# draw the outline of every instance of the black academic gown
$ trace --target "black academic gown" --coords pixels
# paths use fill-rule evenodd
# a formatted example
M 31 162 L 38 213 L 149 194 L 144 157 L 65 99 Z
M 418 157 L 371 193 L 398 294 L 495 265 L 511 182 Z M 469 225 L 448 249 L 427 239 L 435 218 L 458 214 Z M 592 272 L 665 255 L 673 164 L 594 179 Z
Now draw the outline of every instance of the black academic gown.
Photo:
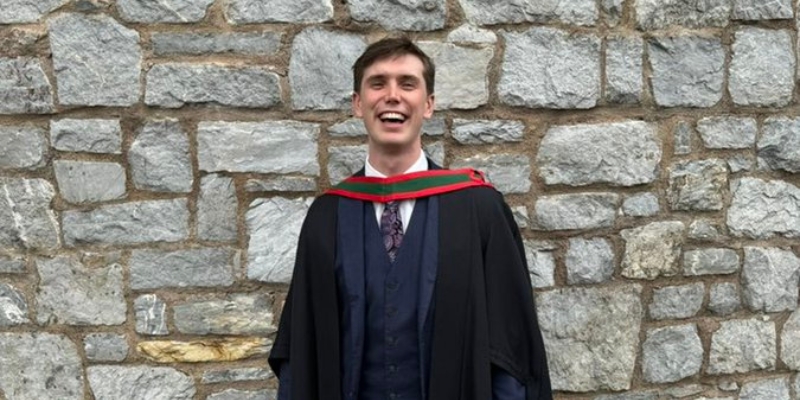
M 544 347 L 537 320 L 522 240 L 510 210 L 498 192 L 489 187 L 475 187 L 439 195 L 439 261 L 433 298 L 431 361 L 428 398 L 439 400 L 484 400 L 492 398 L 491 364 L 497 365 L 525 385 L 528 400 L 546 400 L 552 398 Z M 292 281 L 282 314 L 278 333 L 268 361 L 277 375 L 283 361 L 290 361 L 292 400 L 341 400 L 340 327 L 335 269 L 338 196 L 322 195 L 311 206 L 302 227 Z

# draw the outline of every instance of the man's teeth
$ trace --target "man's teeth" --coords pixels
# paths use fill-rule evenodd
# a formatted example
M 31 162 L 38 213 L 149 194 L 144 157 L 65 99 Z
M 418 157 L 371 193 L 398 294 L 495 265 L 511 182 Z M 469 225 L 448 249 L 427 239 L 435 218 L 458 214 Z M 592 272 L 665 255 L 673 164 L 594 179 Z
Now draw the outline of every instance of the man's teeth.
M 397 113 L 385 113 L 381 115 L 380 119 L 383 121 L 397 121 L 401 122 L 405 121 L 405 117 L 401 114 Z

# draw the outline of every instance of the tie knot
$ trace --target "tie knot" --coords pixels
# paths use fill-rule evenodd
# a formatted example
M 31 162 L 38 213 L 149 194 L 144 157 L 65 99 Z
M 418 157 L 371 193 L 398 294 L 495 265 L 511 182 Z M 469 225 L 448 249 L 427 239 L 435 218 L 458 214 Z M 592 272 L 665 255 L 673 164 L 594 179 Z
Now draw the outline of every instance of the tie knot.
M 391 201 L 385 204 L 386 208 L 392 211 L 392 212 L 396 212 L 399 208 L 399 202 L 395 201 Z

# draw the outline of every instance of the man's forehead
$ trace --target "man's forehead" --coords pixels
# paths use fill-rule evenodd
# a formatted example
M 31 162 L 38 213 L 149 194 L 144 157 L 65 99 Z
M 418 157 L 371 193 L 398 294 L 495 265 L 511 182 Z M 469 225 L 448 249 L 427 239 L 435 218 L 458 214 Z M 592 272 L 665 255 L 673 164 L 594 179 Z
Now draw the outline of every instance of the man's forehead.
M 405 76 L 422 78 L 424 66 L 421 60 L 416 56 L 408 54 L 402 54 L 377 60 L 366 69 L 364 75 L 364 79 L 369 79 L 375 77 L 388 77 Z

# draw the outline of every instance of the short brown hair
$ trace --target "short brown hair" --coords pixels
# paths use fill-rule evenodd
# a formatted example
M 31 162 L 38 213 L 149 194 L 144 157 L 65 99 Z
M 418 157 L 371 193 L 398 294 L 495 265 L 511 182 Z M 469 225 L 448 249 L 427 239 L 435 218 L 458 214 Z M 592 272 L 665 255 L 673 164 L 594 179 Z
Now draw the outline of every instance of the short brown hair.
M 423 63 L 423 76 L 426 88 L 428 94 L 434 94 L 435 67 L 431 59 L 417 46 L 408 37 L 400 37 L 398 38 L 385 38 L 368 46 L 362 55 L 357 59 L 352 68 L 354 76 L 354 92 L 359 93 L 364 73 L 367 68 L 376 62 L 386 59 L 406 55 L 412 55 L 417 57 Z

